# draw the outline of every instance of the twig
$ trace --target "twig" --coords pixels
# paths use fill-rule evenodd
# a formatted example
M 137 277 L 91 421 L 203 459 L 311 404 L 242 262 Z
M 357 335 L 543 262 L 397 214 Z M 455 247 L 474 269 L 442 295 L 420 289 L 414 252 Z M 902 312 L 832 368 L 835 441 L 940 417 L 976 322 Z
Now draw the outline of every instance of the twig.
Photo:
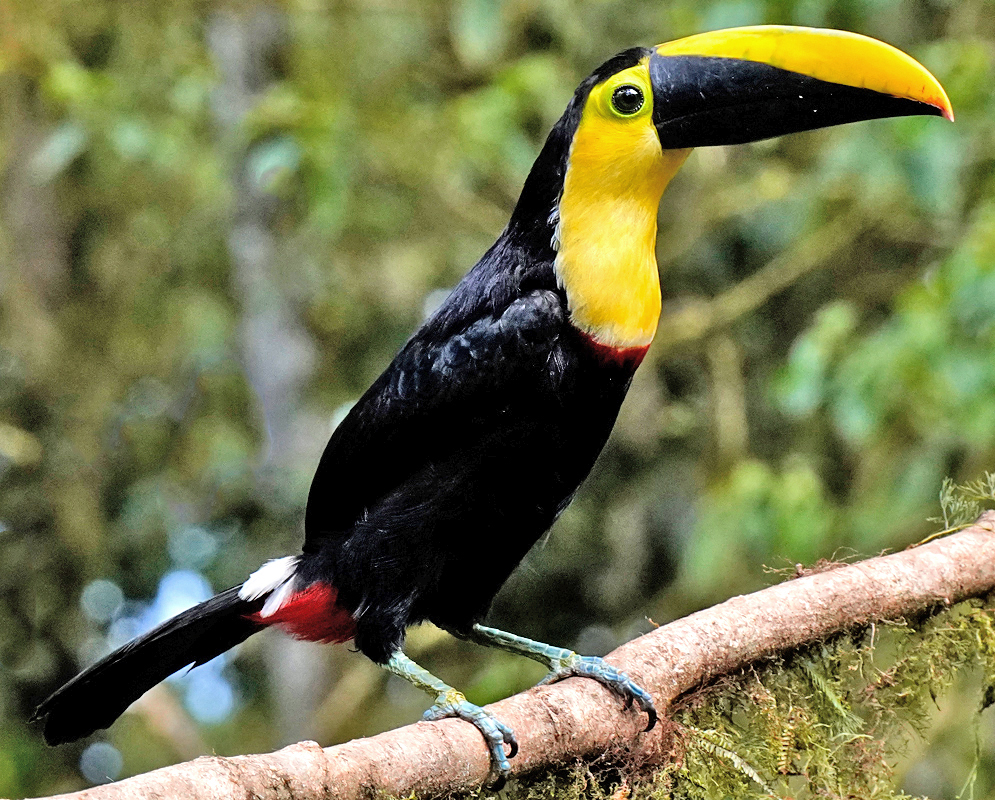
M 917 548 L 794 579 L 746 596 L 741 596 L 659 628 L 617 649 L 607 660 L 624 669 L 651 691 L 661 712 L 688 690 L 756 661 L 883 619 L 899 619 L 995 590 L 995 512 L 986 513 L 969 529 Z M 306 741 L 270 754 L 230 757 L 205 757 L 107 785 L 60 797 L 64 800 L 164 800 L 168 798 L 287 800 L 350 800 L 379 796 L 436 796 L 478 787 L 488 775 L 489 759 L 480 734 L 470 724 L 453 719 L 430 723 L 425 722 L 325 749 Z M 603 687 L 587 679 L 573 679 L 537 688 L 492 705 L 493 712 L 515 729 L 522 749 L 511 764 L 518 775 L 619 749 L 648 764 L 664 762 L 671 750 L 667 724 L 643 734 L 644 715 L 625 710 Z

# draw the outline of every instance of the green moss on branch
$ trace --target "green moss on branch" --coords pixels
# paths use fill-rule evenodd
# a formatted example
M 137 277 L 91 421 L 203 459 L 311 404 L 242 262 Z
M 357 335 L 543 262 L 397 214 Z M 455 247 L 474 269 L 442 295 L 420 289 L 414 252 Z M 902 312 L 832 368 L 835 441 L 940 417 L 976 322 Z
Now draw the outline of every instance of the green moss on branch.
M 858 634 L 839 637 L 762 665 L 756 665 L 686 696 L 672 708 L 673 746 L 670 762 L 655 771 L 640 770 L 638 765 L 616 763 L 608 756 L 603 764 L 576 768 L 517 783 L 504 797 L 529 800 L 636 800 L 738 798 L 860 798 L 864 800 L 894 800 L 907 797 L 898 786 L 908 752 L 921 742 L 938 713 L 938 700 L 960 682 L 976 695 L 978 714 L 995 701 L 995 605 L 973 599 L 921 620 L 873 625 Z M 977 763 L 963 777 L 970 782 L 977 771 Z

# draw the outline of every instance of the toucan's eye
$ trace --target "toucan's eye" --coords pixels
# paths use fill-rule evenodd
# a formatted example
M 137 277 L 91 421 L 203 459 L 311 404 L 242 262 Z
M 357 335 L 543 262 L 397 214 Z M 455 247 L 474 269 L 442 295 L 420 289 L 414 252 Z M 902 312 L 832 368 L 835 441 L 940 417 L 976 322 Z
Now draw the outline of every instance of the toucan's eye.
M 636 113 L 643 107 L 644 101 L 644 97 L 642 91 L 637 87 L 629 84 L 625 84 L 617 87 L 613 92 L 611 98 L 611 103 L 614 109 L 620 114 L 628 116 Z

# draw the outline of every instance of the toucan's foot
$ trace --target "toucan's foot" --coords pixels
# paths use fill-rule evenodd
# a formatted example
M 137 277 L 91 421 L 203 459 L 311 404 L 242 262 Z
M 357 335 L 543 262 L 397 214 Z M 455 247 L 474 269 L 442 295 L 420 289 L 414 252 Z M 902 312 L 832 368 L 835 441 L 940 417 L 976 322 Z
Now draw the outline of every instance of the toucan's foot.
M 648 719 L 645 731 L 651 730 L 659 719 L 651 695 L 637 684 L 624 672 L 616 669 L 599 657 L 581 656 L 571 651 L 562 651 L 557 655 L 550 658 L 550 672 L 539 684 L 547 684 L 572 676 L 589 677 L 599 682 L 624 699 L 626 709 L 634 704 L 647 715 Z
M 518 751 L 517 741 L 512 730 L 492 714 L 482 708 L 467 701 L 461 692 L 452 689 L 438 695 L 434 704 L 425 712 L 424 719 L 434 721 L 449 717 L 458 717 L 474 724 L 485 738 L 491 757 L 492 788 L 498 789 L 503 785 L 510 773 L 509 759 L 515 756 Z
M 654 727 L 658 718 L 651 696 L 627 675 L 606 663 L 602 658 L 581 656 L 571 650 L 543 643 L 497 629 L 475 624 L 472 630 L 472 638 L 482 644 L 493 646 L 528 657 L 549 666 L 550 672 L 539 684 L 546 684 L 573 676 L 589 677 L 599 682 L 624 699 L 626 709 L 634 704 L 648 716 L 646 732 Z

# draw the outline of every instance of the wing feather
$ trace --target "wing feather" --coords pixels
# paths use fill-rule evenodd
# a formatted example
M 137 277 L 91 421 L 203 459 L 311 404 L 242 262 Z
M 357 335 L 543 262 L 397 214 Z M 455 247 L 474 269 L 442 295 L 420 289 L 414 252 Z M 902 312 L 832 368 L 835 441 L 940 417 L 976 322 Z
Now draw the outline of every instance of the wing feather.
M 406 345 L 335 430 L 320 461 L 308 499 L 305 551 L 313 550 L 325 538 L 345 535 L 372 504 L 428 464 L 446 458 L 455 448 L 468 447 L 500 425 L 502 415 L 528 401 L 530 395 L 555 389 L 557 362 L 554 353 L 566 319 L 562 296 L 551 290 L 535 290 L 513 300 L 498 312 L 484 312 L 460 325 L 447 318 L 445 326 L 429 321 Z

